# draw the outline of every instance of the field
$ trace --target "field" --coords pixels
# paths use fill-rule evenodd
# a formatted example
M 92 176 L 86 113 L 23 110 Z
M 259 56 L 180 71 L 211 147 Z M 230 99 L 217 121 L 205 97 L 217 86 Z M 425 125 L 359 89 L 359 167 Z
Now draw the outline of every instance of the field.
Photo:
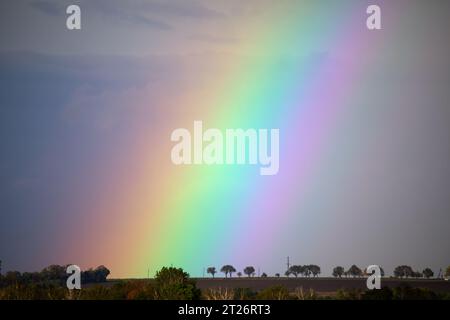
M 333 278 L 233 278 L 231 279 L 221 278 L 214 279 L 196 278 L 197 287 L 201 289 L 218 288 L 248 288 L 257 291 L 273 286 L 285 286 L 290 292 L 301 286 L 305 291 L 311 289 L 318 293 L 323 292 L 335 292 L 340 289 L 366 289 L 366 278 L 343 278 L 339 279 Z M 391 279 L 387 278 L 382 280 L 381 285 L 393 288 L 406 284 L 412 287 L 426 288 L 436 292 L 450 292 L 450 282 L 445 280 L 407 279 L 402 280 L 398 279 Z
M 336 292 L 340 289 L 357 289 L 366 290 L 366 278 L 334 278 L 330 277 L 308 278 L 292 278 L 282 277 L 278 278 L 274 277 L 263 278 L 257 277 L 253 278 L 243 277 L 241 278 L 191 278 L 196 281 L 196 286 L 202 290 L 224 288 L 232 289 L 237 288 L 248 288 L 254 291 L 258 291 L 275 286 L 283 286 L 291 292 L 298 288 L 301 288 L 307 291 L 311 289 L 320 294 L 332 294 Z M 435 279 L 407 279 L 383 278 L 380 286 L 393 288 L 407 285 L 413 288 L 425 288 L 437 293 L 450 293 L 450 281 Z M 103 284 L 109 286 L 122 280 L 111 280 Z

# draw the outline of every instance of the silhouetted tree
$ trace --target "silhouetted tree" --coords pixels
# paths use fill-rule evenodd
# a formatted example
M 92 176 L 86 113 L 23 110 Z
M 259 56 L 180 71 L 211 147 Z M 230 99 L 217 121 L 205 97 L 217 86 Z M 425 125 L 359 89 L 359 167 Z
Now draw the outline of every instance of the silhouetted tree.
M 241 272 L 237 272 L 238 277 L 240 278 L 242 275 L 242 273 Z
M 252 276 L 255 272 L 255 268 L 252 266 L 248 266 L 246 267 L 245 267 L 243 271 L 244 273 L 244 274 L 248 275 L 248 277 Z
M 92 268 L 88 268 L 90 269 L 81 272 L 81 279 L 82 283 L 94 283 L 95 281 L 95 276 L 94 271 Z
M 280 273 L 275 273 L 275 277 L 279 278 L 280 277 Z
M 221 268 L 221 272 L 225 274 L 225 276 L 226 278 L 229 273 L 230 277 L 232 277 L 232 273 L 236 272 L 236 269 L 231 265 L 225 265 Z
M 337 277 L 341 278 L 344 273 L 345 272 L 343 267 L 339 266 L 338 266 L 334 268 L 333 271 L 332 275 L 335 277 Z
M 95 282 L 106 282 L 106 279 L 109 274 L 110 274 L 110 270 L 103 265 L 100 265 L 102 266 L 98 266 L 94 271 L 95 275 Z
M 97 283 L 106 282 L 106 277 L 110 274 L 110 270 L 104 266 L 102 265 L 94 269 L 91 268 L 85 271 L 81 271 L 81 279 L 83 283 Z M 65 266 L 63 269 L 66 270 Z
M 401 266 L 397 266 L 394 270 L 394 276 L 401 278 L 406 277 L 410 277 L 414 275 L 414 272 L 410 266 L 402 265 Z
M 400 278 L 404 277 L 404 272 L 402 266 L 397 266 L 394 270 L 393 272 L 394 276 Z
M 347 272 L 347 274 L 348 274 L 354 277 L 358 276 L 362 276 L 362 270 L 358 267 L 356 265 L 352 265 Z
M 310 271 L 314 277 L 318 276 L 321 272 L 321 270 L 319 266 L 317 265 L 309 265 L 308 267 Z
M 285 273 L 285 276 L 288 277 L 291 275 L 291 271 L 289 270 L 288 269 Z
M 212 275 L 213 279 L 214 277 L 217 272 L 215 267 L 208 267 L 207 269 L 207 273 Z
M 266 273 L 262 273 L 261 277 L 263 278 L 267 278 L 267 274 Z
M 66 272 L 66 268 L 64 266 L 56 265 L 51 265 L 41 270 L 41 275 L 43 279 L 49 281 L 54 280 L 58 280 L 62 282 L 67 276 Z
M 434 272 L 429 268 L 425 268 L 422 273 L 423 273 L 424 277 L 429 278 L 430 278 L 434 276 Z
M 310 265 L 309 265 L 302 266 L 302 270 L 301 268 L 302 272 L 301 272 L 305 277 L 309 277 L 312 273 L 312 269 L 311 271 Z
M 290 274 L 292 274 L 296 277 L 303 272 L 303 267 L 299 265 L 293 265 L 289 268 Z

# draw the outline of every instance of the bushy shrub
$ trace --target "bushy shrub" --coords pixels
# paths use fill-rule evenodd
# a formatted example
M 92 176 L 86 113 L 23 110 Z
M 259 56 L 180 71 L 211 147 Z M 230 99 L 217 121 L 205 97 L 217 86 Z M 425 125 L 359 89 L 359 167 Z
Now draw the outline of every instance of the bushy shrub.
M 360 289 L 339 289 L 336 294 L 336 299 L 341 300 L 360 300 L 363 293 L 364 292 Z
M 362 294 L 361 299 L 364 300 L 392 300 L 393 298 L 393 293 L 391 289 L 387 287 L 383 287 L 383 288 L 375 290 L 369 290 Z
M 189 274 L 185 272 L 180 268 L 168 267 L 164 267 L 159 271 L 157 273 L 155 279 L 156 280 L 155 287 L 155 299 L 162 300 L 193 300 L 200 299 L 201 291 L 197 289 L 194 281 L 189 279 Z
M 425 288 L 412 288 L 409 286 L 401 286 L 393 289 L 393 299 L 396 300 L 434 300 L 439 298 L 437 294 L 430 290 Z
M 109 300 L 114 299 L 111 295 L 111 289 L 104 286 L 99 285 L 95 285 L 95 286 L 87 288 L 84 288 L 80 290 L 73 290 L 72 293 L 71 298 L 77 300 Z
M 14 284 L 0 289 L 0 300 L 61 300 L 67 298 L 68 290 L 65 288 L 58 286 L 51 285 L 33 284 Z
M 258 293 L 256 298 L 258 299 L 265 300 L 288 300 L 289 298 L 289 293 L 287 289 L 285 287 L 281 286 L 274 286 L 266 288 Z
M 235 299 L 234 290 L 227 288 L 222 288 L 218 287 L 220 288 L 212 288 L 206 289 L 203 293 L 203 298 L 207 300 L 231 300 Z
M 257 295 L 257 292 L 254 291 L 249 288 L 235 288 L 234 291 L 234 299 L 241 300 L 248 300 L 255 299 Z
M 315 300 L 317 299 L 317 295 L 314 290 L 310 288 L 309 290 L 304 290 L 303 287 L 296 287 L 294 291 L 294 296 L 299 300 Z

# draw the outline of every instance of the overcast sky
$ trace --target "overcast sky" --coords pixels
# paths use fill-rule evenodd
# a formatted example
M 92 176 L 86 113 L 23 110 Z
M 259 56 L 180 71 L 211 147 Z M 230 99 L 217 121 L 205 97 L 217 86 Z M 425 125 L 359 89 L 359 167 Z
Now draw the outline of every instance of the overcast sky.
M 90 175 L 103 167 L 114 168 L 121 165 L 113 161 L 117 145 L 125 152 L 144 126 L 163 127 L 167 118 L 181 111 L 173 92 L 200 92 L 196 80 L 206 80 L 223 67 L 216 64 L 225 57 L 241 56 L 251 59 L 254 52 L 254 26 L 271 17 L 273 6 L 289 6 L 296 1 L 249 0 L 206 1 L 194 0 L 147 1 L 93 0 L 89 1 L 3 0 L 0 4 L 0 256 L 4 269 L 37 270 L 51 263 L 66 264 L 68 255 L 55 255 L 66 241 L 56 230 L 69 225 L 72 218 L 95 202 L 92 195 L 86 193 L 86 183 L 102 186 L 110 180 L 92 181 Z M 328 274 L 334 265 L 365 264 L 375 260 L 390 272 L 397 264 L 409 264 L 418 269 L 431 266 L 436 272 L 450 264 L 450 64 L 450 46 L 448 41 L 450 1 L 395 1 L 398 21 L 389 21 L 389 7 L 386 3 L 386 28 L 396 26 L 396 30 L 384 30 L 390 39 L 372 61 L 371 76 L 357 87 L 359 97 L 349 103 L 349 118 L 342 120 L 338 135 L 329 138 L 328 158 L 320 164 L 321 176 L 308 190 L 301 208 L 318 214 L 303 221 L 309 227 L 297 232 L 298 222 L 286 228 L 285 248 L 271 263 L 261 260 L 268 273 L 280 272 L 287 254 L 300 263 L 319 263 Z M 303 50 L 299 59 L 337 59 L 330 44 L 317 42 Z M 70 32 L 65 29 L 65 7 L 74 2 L 82 7 L 82 31 Z M 297 53 L 288 47 L 283 58 L 292 59 Z M 154 103 L 149 109 L 140 102 L 151 98 Z M 317 13 L 326 11 L 326 2 L 317 5 Z M 104 262 L 86 259 L 84 263 L 100 264 Z M 202 261 L 197 270 L 210 262 Z M 351 171 L 351 179 L 342 179 Z

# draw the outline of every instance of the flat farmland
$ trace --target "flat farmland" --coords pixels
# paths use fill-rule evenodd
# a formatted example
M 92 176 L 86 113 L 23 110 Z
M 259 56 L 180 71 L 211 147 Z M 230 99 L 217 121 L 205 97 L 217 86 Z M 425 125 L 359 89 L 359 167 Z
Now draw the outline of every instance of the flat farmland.
M 305 290 L 311 289 L 317 292 L 335 292 L 340 289 L 367 289 L 366 284 L 366 278 L 311 278 L 274 278 L 270 277 L 266 278 L 243 278 L 194 278 L 198 288 L 202 289 L 225 288 L 248 288 L 257 291 L 273 286 L 283 286 L 291 291 L 301 287 Z M 383 278 L 381 282 L 382 287 L 395 287 L 407 285 L 417 288 L 426 288 L 436 292 L 450 292 L 450 281 L 440 280 L 434 279 L 430 280 L 424 279 L 405 279 Z

